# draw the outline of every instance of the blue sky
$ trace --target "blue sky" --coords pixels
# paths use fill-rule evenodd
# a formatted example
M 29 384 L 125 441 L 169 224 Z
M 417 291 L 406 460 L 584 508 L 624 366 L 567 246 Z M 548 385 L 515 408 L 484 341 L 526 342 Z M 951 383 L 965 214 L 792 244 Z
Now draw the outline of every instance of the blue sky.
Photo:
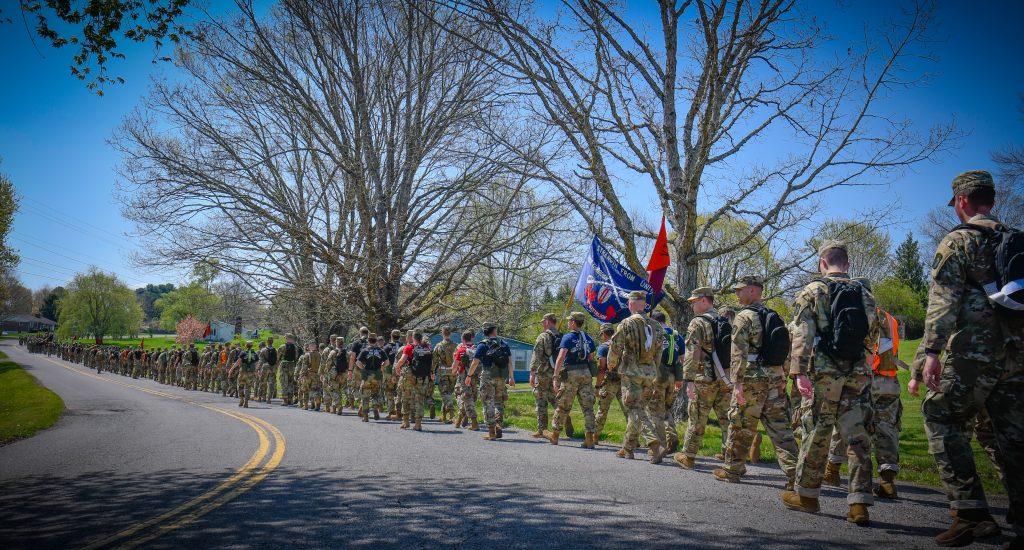
M 115 127 L 139 102 L 152 78 L 175 78 L 173 65 L 151 62 L 154 53 L 149 45 L 126 47 L 127 59 L 111 62 L 110 71 L 125 78 L 127 84 L 108 87 L 100 98 L 68 74 L 71 50 L 54 50 L 38 40 L 34 46 L 19 18 L 0 28 L 0 61 L 7 76 L 0 92 L 0 170 L 12 178 L 23 200 L 10 240 L 24 258 L 18 272 L 25 286 L 60 285 L 91 264 L 116 273 L 130 286 L 179 281 L 182 273 L 153 273 L 130 266 L 129 255 L 144 244 L 125 238 L 133 227 L 122 219 L 114 193 L 119 156 L 107 143 Z M 1024 66 L 1020 60 L 1024 42 L 1018 23 L 1024 20 L 1024 2 L 986 3 L 950 1 L 939 3 L 932 33 L 937 40 L 931 48 L 939 61 L 926 67 L 933 75 L 926 85 L 908 90 L 886 101 L 886 110 L 907 115 L 924 127 L 955 117 L 961 128 L 969 132 L 957 149 L 917 168 L 886 187 L 840 191 L 831 195 L 832 203 L 848 209 L 892 205 L 894 241 L 898 242 L 932 206 L 944 203 L 951 179 L 961 171 L 974 168 L 993 169 L 989 152 L 1011 143 L 1024 143 L 1024 123 L 1018 110 L 1018 94 L 1024 91 Z M 893 2 L 821 2 L 806 4 L 839 40 L 855 40 L 865 24 L 874 26 L 899 13 Z M 779 144 L 759 144 L 769 156 L 779 154 Z M 842 215 L 838 206 L 829 208 L 828 216 Z

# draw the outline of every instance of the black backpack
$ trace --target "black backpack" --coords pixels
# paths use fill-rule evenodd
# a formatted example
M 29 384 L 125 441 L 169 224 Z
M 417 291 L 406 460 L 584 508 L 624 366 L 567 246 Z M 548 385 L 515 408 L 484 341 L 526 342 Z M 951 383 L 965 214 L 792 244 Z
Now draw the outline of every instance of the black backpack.
M 833 359 L 851 361 L 863 359 L 866 349 L 864 342 L 869 333 L 869 325 L 864 306 L 861 283 L 849 280 L 834 280 L 826 279 L 822 281 L 828 285 L 830 309 L 829 326 L 821 335 L 819 346 L 824 353 Z
M 335 354 L 333 369 L 336 374 L 342 374 L 348 371 L 349 365 L 349 358 L 347 353 L 340 349 Z
M 762 343 L 757 352 L 762 364 L 769 366 L 776 366 L 784 364 L 790 352 L 791 340 L 789 331 L 781 317 L 778 313 L 762 304 L 748 306 L 743 309 L 753 310 L 757 314 L 762 330 Z
M 431 373 L 432 367 L 433 354 L 430 348 L 426 346 L 415 346 L 412 351 L 412 357 L 410 363 L 412 374 L 417 378 L 423 379 L 429 377 Z
M 731 348 L 732 326 L 724 316 L 711 316 L 706 314 L 701 316 L 711 324 L 713 332 L 713 350 L 706 350 L 702 349 L 702 352 L 709 355 L 713 353 L 724 370 L 729 370 L 731 361 Z
M 284 360 L 287 361 L 293 361 L 297 360 L 298 354 L 297 346 L 293 343 L 285 343 Z
M 506 370 L 508 366 L 511 355 L 511 351 L 507 344 L 502 340 L 498 338 L 493 338 L 487 341 L 488 356 L 491 360 L 492 364 L 492 368 Z
M 957 226 L 954 230 L 963 229 L 971 229 L 980 231 L 985 235 L 986 243 L 994 254 L 995 280 L 985 283 L 970 281 L 976 286 L 980 287 L 987 295 L 995 310 L 1000 316 L 1014 318 L 1024 317 L 1024 232 L 1004 226 L 994 229 L 987 227 L 968 223 Z
M 273 347 L 268 347 L 268 361 L 270 365 L 276 365 L 277 361 L 277 350 Z

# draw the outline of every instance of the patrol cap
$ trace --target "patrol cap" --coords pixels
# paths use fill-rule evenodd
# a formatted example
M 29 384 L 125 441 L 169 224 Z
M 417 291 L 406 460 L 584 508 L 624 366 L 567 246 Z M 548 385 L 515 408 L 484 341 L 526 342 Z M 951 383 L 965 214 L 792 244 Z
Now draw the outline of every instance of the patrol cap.
M 839 249 L 844 251 L 848 253 L 847 247 L 845 243 L 841 241 L 830 239 L 824 241 L 819 245 L 818 249 L 818 253 L 819 257 L 824 255 L 828 250 L 835 249 Z
M 633 290 L 628 295 L 629 300 L 646 300 L 647 296 L 646 292 L 639 290 Z
M 603 332 L 607 332 L 612 331 L 614 330 L 614 326 L 610 323 L 602 323 L 600 327 L 600 331 Z
M 368 336 L 368 340 L 372 341 L 376 341 L 377 339 L 378 338 L 376 333 L 371 332 Z
M 571 320 L 581 324 L 585 322 L 587 316 L 583 312 L 575 311 L 570 313 L 569 317 Z
M 286 339 L 294 339 L 296 338 L 294 334 L 291 333 L 287 333 L 285 336 Z
M 485 332 L 493 329 L 497 327 L 496 323 L 489 321 L 483 323 L 482 327 Z
M 961 196 L 968 195 L 976 189 L 985 188 L 994 188 L 994 181 L 992 176 L 988 171 L 982 170 L 970 170 L 962 173 L 955 177 L 952 182 L 953 197 L 949 201 L 948 205 L 953 206 L 956 197 Z
M 734 286 L 734 290 L 739 290 L 748 286 L 752 285 L 764 288 L 764 278 L 760 276 L 756 275 L 746 275 L 742 276 Z
M 391 334 L 392 338 L 397 338 L 401 337 L 401 331 L 397 329 L 392 329 Z
M 704 297 L 713 298 L 714 292 L 711 287 L 700 287 L 695 289 L 691 292 L 691 296 L 686 300 L 689 302 L 693 302 L 699 299 Z
M 554 322 L 558 322 L 558 317 L 553 313 L 547 313 L 543 316 L 542 320 Z

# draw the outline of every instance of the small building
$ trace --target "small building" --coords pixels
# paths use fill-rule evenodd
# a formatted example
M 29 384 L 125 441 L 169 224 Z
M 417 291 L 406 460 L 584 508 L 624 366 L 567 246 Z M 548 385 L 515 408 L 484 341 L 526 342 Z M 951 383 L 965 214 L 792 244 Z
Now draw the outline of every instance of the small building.
M 511 351 L 511 359 L 514 371 L 514 378 L 517 383 L 527 383 L 529 380 L 529 372 L 533 351 L 533 344 L 518 340 L 506 337 L 500 337 L 509 347 Z M 429 339 L 433 348 L 441 339 L 440 333 L 431 335 Z M 483 340 L 483 333 L 477 330 L 474 342 L 478 343 Z M 456 342 L 460 342 L 459 337 L 457 333 L 453 333 L 452 339 Z
M 0 321 L 0 331 L 7 332 L 53 332 L 58 324 L 54 321 L 40 316 L 25 314 L 18 314 L 5 317 Z
M 235 326 L 233 323 L 229 323 L 218 321 L 210 321 L 211 333 L 206 339 L 207 342 L 225 342 L 232 341 L 235 336 Z

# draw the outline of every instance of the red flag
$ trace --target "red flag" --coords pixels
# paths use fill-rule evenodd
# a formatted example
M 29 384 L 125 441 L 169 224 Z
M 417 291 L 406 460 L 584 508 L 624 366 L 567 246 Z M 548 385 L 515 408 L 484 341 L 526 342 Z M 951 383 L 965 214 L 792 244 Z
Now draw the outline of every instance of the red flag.
M 212 331 L 212 327 L 210 322 L 209 321 L 204 331 L 202 338 L 206 338 L 211 335 Z
M 654 246 L 651 257 L 647 266 L 649 276 L 648 280 L 656 295 L 661 293 L 664 281 L 670 263 L 670 259 L 664 215 L 663 216 L 659 233 Z

